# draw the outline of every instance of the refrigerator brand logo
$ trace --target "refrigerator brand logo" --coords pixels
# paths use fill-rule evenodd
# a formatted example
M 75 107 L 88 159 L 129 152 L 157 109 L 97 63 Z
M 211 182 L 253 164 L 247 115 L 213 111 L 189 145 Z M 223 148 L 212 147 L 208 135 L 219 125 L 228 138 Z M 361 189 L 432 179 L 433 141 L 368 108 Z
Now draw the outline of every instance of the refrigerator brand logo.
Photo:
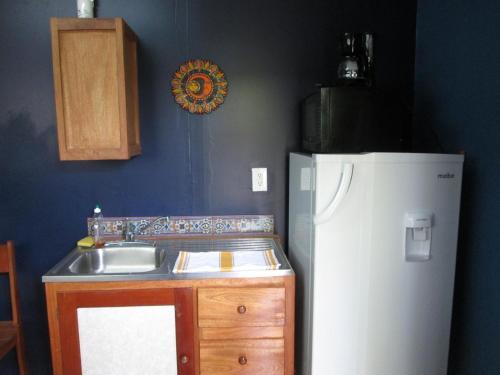
M 455 178 L 455 177 L 454 173 L 451 173 L 447 172 L 449 173 L 439 174 L 438 175 L 438 179 L 448 179 Z

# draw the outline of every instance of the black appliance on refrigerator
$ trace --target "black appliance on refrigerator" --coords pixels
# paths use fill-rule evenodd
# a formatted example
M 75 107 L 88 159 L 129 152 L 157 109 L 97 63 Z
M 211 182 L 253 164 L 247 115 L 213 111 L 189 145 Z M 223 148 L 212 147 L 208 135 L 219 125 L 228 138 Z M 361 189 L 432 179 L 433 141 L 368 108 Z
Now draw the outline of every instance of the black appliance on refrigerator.
M 374 69 L 373 34 L 367 33 L 343 33 L 341 39 L 341 49 L 342 57 L 337 70 L 337 83 L 333 86 L 321 87 L 301 102 L 301 117 L 302 147 L 304 151 L 316 153 L 356 153 L 376 151 L 399 151 L 401 139 L 399 132 L 389 128 L 388 124 L 384 123 L 382 111 L 384 106 L 380 104 L 374 88 Z

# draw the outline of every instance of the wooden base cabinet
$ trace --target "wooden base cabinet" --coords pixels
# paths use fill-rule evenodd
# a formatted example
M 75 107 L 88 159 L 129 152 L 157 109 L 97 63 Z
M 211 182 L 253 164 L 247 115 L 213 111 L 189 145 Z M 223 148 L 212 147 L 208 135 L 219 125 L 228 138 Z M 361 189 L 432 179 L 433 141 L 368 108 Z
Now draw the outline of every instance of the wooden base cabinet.
M 294 318 L 295 280 L 293 275 L 282 277 L 161 281 L 66 283 L 45 283 L 54 375 L 141 374 L 145 371 L 151 374 L 248 375 L 292 375 L 294 371 Z M 106 358 L 114 358 L 116 363 L 126 366 L 126 370 L 116 368 Z M 129 362 L 137 358 L 139 363 Z

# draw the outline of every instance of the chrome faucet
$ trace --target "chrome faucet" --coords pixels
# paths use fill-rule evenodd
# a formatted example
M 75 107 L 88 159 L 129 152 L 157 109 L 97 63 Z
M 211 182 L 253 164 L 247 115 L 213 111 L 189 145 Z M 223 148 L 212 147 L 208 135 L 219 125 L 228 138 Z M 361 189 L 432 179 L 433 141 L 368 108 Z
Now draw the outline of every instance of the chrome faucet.
M 127 220 L 125 221 L 124 234 L 124 238 L 126 242 L 131 242 L 135 241 L 135 230 L 133 229 L 132 228 L 131 222 Z
M 143 235 L 145 231 L 146 230 L 153 225 L 159 221 L 163 219 L 169 222 L 169 217 L 167 216 L 160 216 L 141 228 L 141 227 L 134 228 L 134 227 L 131 222 L 127 219 L 125 220 L 124 233 L 125 241 L 128 242 L 134 242 L 137 235 Z

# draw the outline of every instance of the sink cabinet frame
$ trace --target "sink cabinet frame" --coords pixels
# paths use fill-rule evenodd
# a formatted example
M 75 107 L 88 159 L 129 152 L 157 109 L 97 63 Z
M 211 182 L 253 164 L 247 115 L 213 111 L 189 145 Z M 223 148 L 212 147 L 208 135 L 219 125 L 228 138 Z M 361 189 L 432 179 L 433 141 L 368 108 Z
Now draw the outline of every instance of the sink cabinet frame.
M 65 374 L 81 375 L 81 363 L 79 339 L 79 331 L 77 313 L 77 308 L 102 307 L 148 306 L 175 305 L 176 327 L 176 336 L 177 358 L 183 357 L 193 359 L 194 346 L 193 339 L 193 331 L 192 288 L 170 288 L 167 289 L 129 290 L 79 291 L 62 292 L 57 295 L 58 313 L 60 335 L 65 338 L 64 344 L 61 348 L 62 367 Z M 177 370 L 179 375 L 190 375 L 194 374 L 193 360 L 182 363 L 178 359 Z
M 249 353 L 265 354 L 269 346 L 279 345 L 279 356 L 272 359 L 275 363 L 279 361 L 279 373 L 286 375 L 294 375 L 295 275 L 284 276 L 241 278 L 194 279 L 150 281 L 70 282 L 49 282 L 45 283 L 53 372 L 54 375 L 76 375 L 81 373 L 78 327 L 76 311 L 77 307 L 119 306 L 176 305 L 176 322 L 178 370 L 179 375 L 201 375 L 214 373 L 206 369 L 214 365 L 218 366 L 228 360 L 234 345 L 242 345 L 248 348 Z M 254 318 L 260 322 L 256 326 L 239 324 L 229 327 L 221 320 L 222 324 L 207 325 L 204 317 L 198 315 L 198 302 L 203 294 L 199 290 L 213 290 L 220 287 L 221 293 L 226 293 L 233 288 L 249 288 L 247 293 L 252 299 L 256 291 L 267 288 L 284 290 L 284 306 L 284 319 L 277 320 L 264 309 L 261 315 Z M 249 357 L 249 363 L 239 370 L 238 364 L 226 374 L 237 374 L 240 370 L 245 374 L 257 373 L 249 371 L 252 365 Z M 258 366 L 265 366 L 269 358 L 264 355 L 255 360 L 262 361 Z M 211 352 L 216 354 L 210 357 L 210 363 L 204 362 L 205 354 Z M 182 355 L 187 355 L 189 359 L 187 364 L 180 364 Z M 267 301 L 268 296 L 266 292 L 260 301 Z M 249 304 L 247 308 L 251 309 L 253 305 Z M 259 349 L 253 349 L 257 345 Z

